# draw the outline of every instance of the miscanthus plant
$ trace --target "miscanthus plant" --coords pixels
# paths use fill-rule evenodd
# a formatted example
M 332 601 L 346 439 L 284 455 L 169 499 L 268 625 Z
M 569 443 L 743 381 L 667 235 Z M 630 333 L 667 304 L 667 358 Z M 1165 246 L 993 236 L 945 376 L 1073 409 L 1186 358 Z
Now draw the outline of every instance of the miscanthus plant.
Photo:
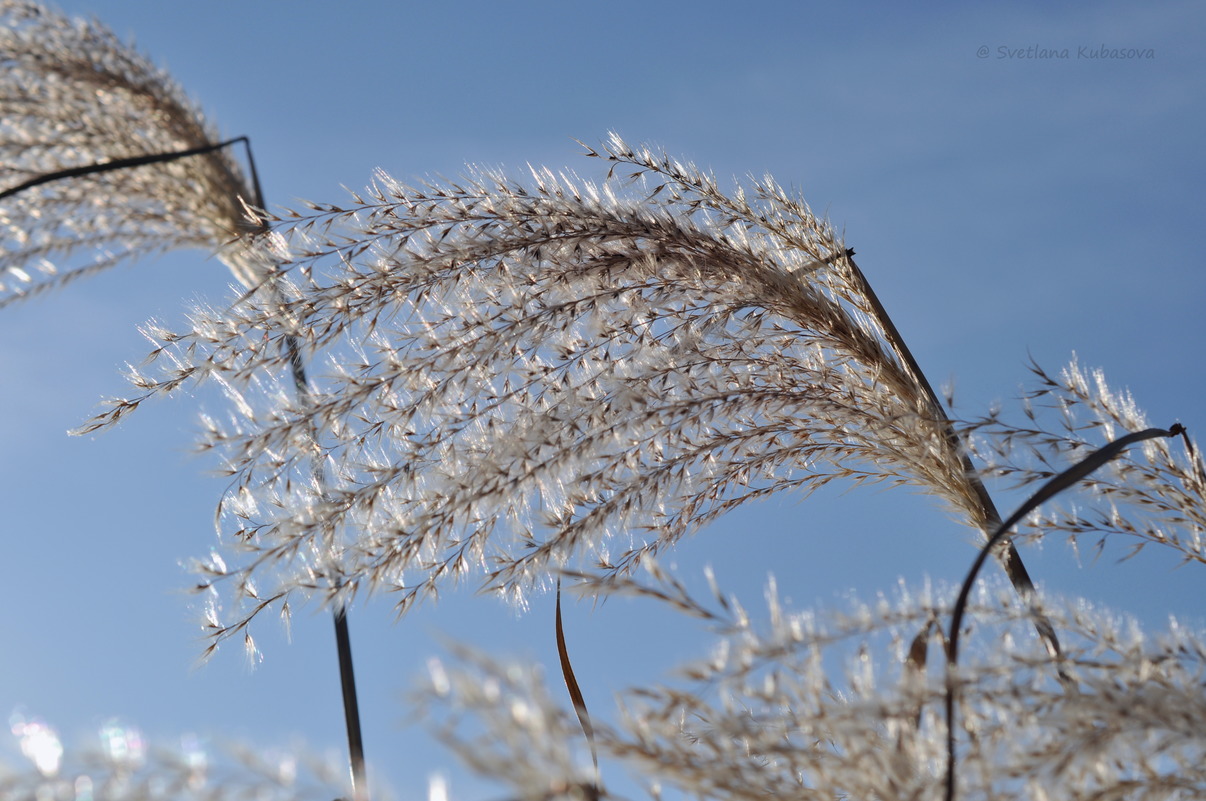
M 187 246 L 217 253 L 244 286 L 260 284 L 265 266 L 246 251 L 244 233 L 262 228 L 249 213 L 249 205 L 263 205 L 253 174 L 250 179 L 200 111 L 170 77 L 98 23 L 73 20 L 30 0 L 3 0 L 0 5 L 0 195 L 0 306 L 54 289 L 125 261 Z M 183 153 L 192 155 L 154 162 L 154 158 Z
M 407 613 L 451 583 L 468 580 L 515 601 L 565 581 L 585 595 L 632 595 L 715 630 L 717 647 L 670 682 L 632 690 L 614 715 L 588 714 L 567 666 L 572 702 L 555 701 L 529 667 L 513 668 L 467 650 L 433 667 L 415 702 L 433 715 L 437 732 L 467 763 L 525 799 L 617 797 L 615 770 L 628 770 L 639 792 L 717 798 L 1182 798 L 1206 795 L 1206 653 L 1199 633 L 1176 626 L 1157 634 L 1078 601 L 1039 597 L 1010 538 L 1123 536 L 1202 563 L 1206 475 L 1183 428 L 1151 429 L 1131 400 L 1074 364 L 1057 376 L 1037 370 L 1038 387 L 1017 413 L 958 422 L 941 403 L 844 243 L 828 223 L 768 178 L 727 192 L 706 172 L 614 137 L 586 153 L 607 167 L 597 180 L 539 169 L 522 178 L 480 171 L 460 181 L 406 186 L 384 176 L 350 202 L 270 215 L 223 145 L 166 77 L 94 25 L 69 22 L 29 2 L 4 2 L 5 109 L 4 271 L 7 301 L 160 247 L 193 244 L 219 252 L 245 288 L 229 306 L 197 309 L 183 330 L 147 325 L 155 346 L 147 366 L 129 375 L 136 389 L 80 429 L 107 428 L 149 399 L 207 379 L 226 389 L 231 411 L 203 417 L 202 450 L 218 452 L 233 483 L 220 502 L 221 549 L 196 565 L 211 646 L 246 632 L 259 615 L 311 600 L 342 610 L 353 597 L 387 593 Z M 703 599 L 659 564 L 658 556 L 729 509 L 778 493 L 802 495 L 831 483 L 904 485 L 926 493 L 995 546 L 1011 588 L 973 592 L 965 609 L 951 587 L 907 589 L 838 611 L 786 610 L 772 587 L 762 615 L 716 588 Z M 984 474 L 1050 489 L 1076 483 L 1078 505 L 1048 505 L 1011 533 L 985 490 Z M 67 795 L 66 785 L 33 758 L 38 775 L 13 773 L 11 797 Z M 148 762 L 158 792 L 118 789 L 97 796 L 211 794 Z M 108 255 L 67 269 L 49 263 L 103 246 Z M 99 787 L 114 770 L 104 766 L 86 779 Z M 146 115 L 169 124 L 144 131 Z
M 312 597 L 338 602 L 355 593 L 390 592 L 403 613 L 451 581 L 470 580 L 513 600 L 570 575 L 589 594 L 632 593 L 714 624 L 722 641 L 714 656 L 686 669 L 687 684 L 636 690 L 615 727 L 587 716 L 574 689 L 573 714 L 544 696 L 528 670 L 508 670 L 475 655 L 469 669 L 436 667 L 422 703 L 452 712 L 442 735 L 477 769 L 509 783 L 522 798 L 608 794 L 607 786 L 581 758 L 579 726 L 599 752 L 632 768 L 655 796 L 663 786 L 703 797 L 918 798 L 1015 794 L 1058 798 L 1168 797 L 1201 790 L 1202 648 L 1194 633 L 1177 629 L 1153 639 L 1084 605 L 1039 599 L 1012 548 L 997 551 L 1016 592 L 981 596 L 960 612 L 974 629 L 958 661 L 949 624 L 954 592 L 920 591 L 834 615 L 788 614 L 774 602 L 764 627 L 718 591 L 708 607 L 657 566 L 656 555 L 732 507 L 779 492 L 806 493 L 832 481 L 899 484 L 921 489 L 986 537 L 1003 527 L 971 458 L 984 457 L 983 471 L 1036 483 L 1087 475 L 1088 512 L 1047 512 L 1024 529 L 1029 537 L 1111 531 L 1177 549 L 1187 560 L 1202 561 L 1202 467 L 1181 428 L 1150 429 L 1132 402 L 1076 366 L 1043 381 L 1014 424 L 999 414 L 965 424 L 950 420 L 845 246 L 830 226 L 768 179 L 727 194 L 704 172 L 614 137 L 586 154 L 609 165 L 601 183 L 536 169 L 525 181 L 486 171 L 457 182 L 404 186 L 385 176 L 346 206 L 318 205 L 275 218 L 275 257 L 288 269 L 285 290 L 197 313 L 189 331 L 149 328 L 159 366 L 130 374 L 139 394 L 116 403 L 84 428 L 104 427 L 148 399 L 194 381 L 220 381 L 234 404 L 228 417 L 205 417 L 202 449 L 220 451 L 234 483 L 220 506 L 227 525 L 222 556 L 199 564 L 204 592 L 224 592 L 226 618 L 215 603 L 209 625 L 215 642 L 240 632 L 261 612 Z M 276 377 L 288 374 L 278 342 L 292 336 L 326 365 L 320 386 L 298 401 Z M 304 447 L 317 432 L 327 482 L 315 483 Z M 846 678 L 833 665 L 849 656 Z
M 182 247 L 195 247 L 218 256 L 244 290 L 275 293 L 275 264 L 257 239 L 271 238 L 260 210 L 264 204 L 247 137 L 220 141 L 216 131 L 171 77 L 96 21 L 73 20 L 31 0 L 0 0 L 0 261 L 0 308 L 37 296 L 123 262 Z M 346 614 L 341 607 L 334 613 L 355 791 L 365 783 Z M 307 390 L 305 366 L 295 341 L 287 339 L 284 345 L 294 392 L 304 396 Z M 232 145 L 245 145 L 247 170 L 232 156 Z

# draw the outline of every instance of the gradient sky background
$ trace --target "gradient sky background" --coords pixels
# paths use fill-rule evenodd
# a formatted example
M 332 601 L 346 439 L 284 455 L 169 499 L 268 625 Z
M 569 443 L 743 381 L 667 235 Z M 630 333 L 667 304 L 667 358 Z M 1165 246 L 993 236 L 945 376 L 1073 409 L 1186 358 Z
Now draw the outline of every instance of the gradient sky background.
M 99 18 L 171 71 L 227 135 L 250 135 L 270 205 L 343 199 L 381 167 L 402 179 L 459 173 L 466 161 L 521 171 L 528 162 L 600 176 L 573 138 L 594 144 L 614 129 L 727 177 L 771 173 L 835 221 L 932 381 L 954 381 L 959 411 L 970 416 L 1018 395 L 1030 358 L 1055 371 L 1074 354 L 1132 391 L 1158 426 L 1181 420 L 1201 439 L 1205 430 L 1203 184 L 1206 173 L 1206 6 L 1193 2 L 1050 4 L 751 3 L 463 3 L 70 0 L 61 9 Z M 199 406 L 190 396 L 151 406 L 110 434 L 70 439 L 63 433 L 90 415 L 100 397 L 124 392 L 118 368 L 150 350 L 135 328 L 152 316 L 179 322 L 191 299 L 227 299 L 229 279 L 220 262 L 187 251 L 140 263 L 0 313 L 0 488 L 6 541 L 0 597 L 0 714 L 18 710 L 54 725 L 69 745 L 90 744 L 98 727 L 116 717 L 169 747 L 184 733 L 284 748 L 300 741 L 320 752 L 344 748 L 330 615 L 310 609 L 296 614 L 291 645 L 271 623 L 256 630 L 266 658 L 253 672 L 237 646 L 194 669 L 201 644 L 180 561 L 213 545 L 212 512 L 224 482 L 205 474 L 214 464 L 189 456 Z M 683 576 L 695 581 L 706 563 L 756 611 L 768 571 L 797 608 L 839 604 L 851 589 L 868 596 L 904 581 L 958 582 L 974 557 L 972 538 L 924 497 L 867 489 L 765 503 L 724 519 L 680 546 L 674 557 Z M 466 590 L 394 624 L 387 599 L 357 605 L 351 618 L 369 758 L 397 799 L 423 798 L 430 773 L 442 770 L 461 801 L 495 799 L 410 721 L 406 694 L 428 659 L 456 640 L 544 666 L 558 683 L 550 596 L 538 596 L 526 615 Z M 568 605 L 567 633 L 582 687 L 596 714 L 603 714 L 618 688 L 663 677 L 669 666 L 705 654 L 706 634 L 645 604 Z M 1170 612 L 1202 625 L 1202 572 L 1154 549 L 1120 565 L 1123 543 L 1082 564 L 1060 540 L 1024 553 L 1033 574 L 1052 592 L 1084 595 L 1162 627 Z M 1153 50 L 1154 58 L 1107 60 L 1076 57 L 1100 46 Z M 1068 60 L 1007 55 L 1033 46 L 1070 51 Z

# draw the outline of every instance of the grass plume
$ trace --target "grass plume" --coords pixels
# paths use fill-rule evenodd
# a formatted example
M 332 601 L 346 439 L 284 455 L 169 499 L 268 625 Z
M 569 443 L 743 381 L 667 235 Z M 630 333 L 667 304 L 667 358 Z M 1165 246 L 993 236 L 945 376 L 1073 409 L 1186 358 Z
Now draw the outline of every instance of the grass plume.
M 125 45 L 100 23 L 72 19 L 30 0 L 3 0 L 0 4 L 0 150 L 0 190 L 25 189 L 0 201 L 0 306 L 47 291 L 128 260 L 189 246 L 218 253 L 246 287 L 260 283 L 264 264 L 246 234 L 264 230 L 249 217 L 249 204 L 259 204 L 259 193 L 210 124 L 169 75 Z M 180 151 L 196 151 L 194 156 L 151 165 L 84 173 L 68 180 L 37 181 L 45 176 Z
M 806 493 L 832 481 L 902 483 L 933 494 L 975 529 L 990 532 L 999 521 L 948 420 L 832 227 L 768 178 L 726 195 L 711 176 L 645 148 L 633 149 L 616 137 L 587 153 L 610 165 L 602 184 L 537 169 L 527 183 L 484 172 L 458 182 L 407 187 L 384 177 L 349 206 L 318 205 L 276 220 L 293 257 L 280 299 L 252 298 L 232 310 L 200 315 L 193 331 L 162 338 L 162 372 L 133 377 L 144 394 L 124 401 L 89 424 L 103 427 L 146 398 L 189 380 L 218 379 L 236 400 L 237 420 L 209 423 L 203 447 L 222 449 L 237 486 L 224 504 L 239 560 L 225 575 L 236 589 L 251 573 L 274 573 L 279 593 L 383 588 L 398 591 L 400 609 L 437 592 L 440 582 L 479 571 L 490 588 L 514 597 L 584 552 L 619 574 L 739 504 L 784 491 Z M 313 351 L 328 351 L 328 374 L 310 398 L 290 403 L 256 385 L 285 367 L 273 340 L 294 335 Z M 322 449 L 333 488 L 317 492 L 293 444 L 305 430 L 327 431 Z M 614 538 L 648 534 L 613 553 Z

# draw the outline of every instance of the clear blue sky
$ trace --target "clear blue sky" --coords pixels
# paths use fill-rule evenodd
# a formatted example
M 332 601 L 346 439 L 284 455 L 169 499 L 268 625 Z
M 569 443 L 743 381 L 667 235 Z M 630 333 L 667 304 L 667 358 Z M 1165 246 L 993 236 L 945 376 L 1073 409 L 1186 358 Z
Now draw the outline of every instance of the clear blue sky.
M 270 205 L 342 199 L 380 167 L 401 178 L 456 174 L 467 161 L 522 170 L 527 162 L 592 171 L 573 139 L 596 142 L 614 128 L 630 141 L 653 143 L 726 177 L 770 172 L 835 221 L 933 381 L 954 380 L 960 410 L 969 415 L 1017 395 L 1029 356 L 1055 370 L 1075 353 L 1133 392 L 1157 425 L 1180 420 L 1200 436 L 1206 431 L 1203 184 L 1206 173 L 1206 7 L 1194 2 L 1047 4 L 751 3 L 386 3 L 70 1 L 62 9 L 99 18 L 168 68 L 228 135 L 250 135 Z M 189 396 L 157 405 L 99 438 L 69 439 L 64 432 L 88 416 L 100 397 L 124 392 L 118 369 L 149 350 L 135 328 L 153 315 L 178 322 L 192 298 L 227 298 L 228 275 L 217 261 L 188 251 L 137 264 L 0 313 L 0 500 L 5 511 L 4 581 L 0 585 L 0 714 L 22 709 L 56 726 L 67 742 L 81 744 L 114 715 L 167 744 L 184 732 L 282 747 L 300 738 L 319 751 L 344 747 L 330 616 L 310 610 L 296 616 L 291 645 L 270 625 L 258 628 L 266 659 L 252 672 L 236 647 L 193 670 L 201 648 L 179 560 L 208 552 L 221 481 L 204 474 L 213 464 L 188 456 L 198 405 Z M 958 581 L 973 557 L 972 538 L 921 497 L 859 489 L 762 505 L 721 521 L 683 544 L 674 555 L 687 578 L 708 564 L 756 610 L 768 571 L 797 607 L 835 604 L 852 588 L 867 595 L 905 581 Z M 539 596 L 526 616 L 466 591 L 393 624 L 387 598 L 357 606 L 352 621 L 369 756 L 399 799 L 422 798 L 432 770 L 447 772 L 461 801 L 495 798 L 498 792 L 476 785 L 408 719 L 407 690 L 445 640 L 463 640 L 545 666 L 557 681 L 551 598 Z M 702 654 L 707 638 L 634 604 L 614 601 L 596 609 L 582 603 L 567 609 L 568 634 L 587 700 L 601 713 L 619 687 L 660 677 L 670 665 Z M 1169 613 L 1202 617 L 1202 576 L 1155 549 L 1119 566 L 1120 546 L 1083 567 L 1055 540 L 1025 556 L 1037 578 L 1054 592 L 1085 594 L 1159 625 Z M 1085 58 L 1102 46 L 1153 51 L 1154 58 Z M 1064 60 L 1028 47 L 1069 52 Z

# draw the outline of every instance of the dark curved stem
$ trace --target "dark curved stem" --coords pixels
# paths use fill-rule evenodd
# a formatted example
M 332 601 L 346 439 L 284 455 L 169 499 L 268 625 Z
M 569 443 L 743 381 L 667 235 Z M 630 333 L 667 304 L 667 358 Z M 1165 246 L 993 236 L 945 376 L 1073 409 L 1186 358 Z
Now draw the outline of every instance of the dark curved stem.
M 997 527 L 981 550 L 965 578 L 953 609 L 948 639 L 947 683 L 945 701 L 945 710 L 947 721 L 947 771 L 945 797 L 946 801 L 955 801 L 956 795 L 955 701 L 954 670 L 957 665 L 960 633 L 971 589 L 987 557 L 1001 542 L 1006 541 L 1011 528 L 1043 503 L 1082 480 L 1112 459 L 1128 446 L 1147 439 L 1184 435 L 1185 429 L 1178 423 L 1167 429 L 1151 428 L 1121 437 L 1107 444 L 1051 479 L 1041 487 L 1006 520 Z
M 169 162 L 192 156 L 210 153 L 240 142 L 246 146 L 257 203 L 262 207 L 262 194 L 251 154 L 249 140 L 245 135 L 218 143 L 181 150 L 123 158 L 95 164 L 79 166 L 37 176 L 18 185 L 0 192 L 0 200 L 7 198 L 34 187 L 58 180 L 153 164 Z
M 581 727 L 589 745 L 595 772 L 595 782 L 596 788 L 600 783 L 599 764 L 594 732 L 589 712 L 572 666 L 564 634 L 561 605 L 561 580 L 558 576 L 556 587 L 555 616 L 555 630 L 558 653 L 564 681 L 572 701 Z

